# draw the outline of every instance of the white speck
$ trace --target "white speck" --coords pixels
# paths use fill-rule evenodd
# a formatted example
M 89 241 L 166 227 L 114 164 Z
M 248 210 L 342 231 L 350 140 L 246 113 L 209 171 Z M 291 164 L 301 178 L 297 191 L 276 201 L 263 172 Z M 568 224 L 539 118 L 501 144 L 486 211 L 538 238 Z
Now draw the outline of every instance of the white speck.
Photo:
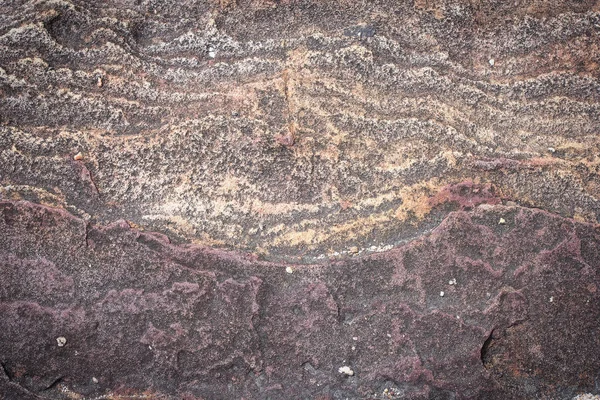
M 358 339 L 358 337 L 353 337 L 352 339 L 355 341 L 359 340 Z
M 553 296 L 549 298 L 549 302 L 553 302 Z
M 210 47 L 209 46 L 208 52 L 208 56 L 211 58 L 215 58 L 216 56 L 216 52 L 214 48 Z
M 286 271 L 288 274 L 292 274 L 294 272 L 292 268 L 288 266 L 287 268 L 286 266 Z
M 504 218 L 500 218 L 498 224 L 502 224 L 500 225 L 506 224 L 506 220 Z
M 97 378 L 96 377 L 92 377 L 92 382 L 96 384 L 99 382 Z
M 456 279 L 454 278 L 447 283 L 450 285 L 456 285 L 457 283 Z
M 354 371 L 349 367 L 347 366 L 343 366 L 338 369 L 339 373 L 345 374 L 349 376 L 353 376 L 354 375 Z
M 57 343 L 58 347 L 63 347 L 66 343 L 67 342 L 66 338 L 61 336 L 61 337 L 56 338 Z
M 444 291 L 441 291 L 440 293 L 440 297 L 444 297 L 445 294 Z
M 356 350 L 356 346 L 352 346 L 351 348 L 352 350 Z
M 495 61 L 492 57 L 490 60 L 489 58 L 489 65 L 493 67 L 495 65 Z
M 460 319 L 460 316 L 458 315 L 455 317 L 458 319 Z
M 487 298 L 491 297 L 491 293 L 487 292 L 486 295 L 486 297 L 489 297 Z
M 551 147 L 548 147 L 548 151 L 551 153 L 555 153 L 556 152 L 555 148 Z
M 389 338 L 393 337 L 392 336 L 392 335 L 388 333 L 387 336 Z
M 148 347 L 151 351 L 152 350 L 152 346 L 149 345 Z

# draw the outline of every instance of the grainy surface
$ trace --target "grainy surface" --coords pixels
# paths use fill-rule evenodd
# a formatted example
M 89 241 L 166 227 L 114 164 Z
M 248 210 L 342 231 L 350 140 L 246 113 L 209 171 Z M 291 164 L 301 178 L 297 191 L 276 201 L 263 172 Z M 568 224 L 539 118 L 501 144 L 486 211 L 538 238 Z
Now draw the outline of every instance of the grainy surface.
M 600 391 L 600 327 L 598 225 L 600 210 L 600 3 L 596 1 L 521 0 L 307 1 L 186 0 L 24 1 L 0 0 L 0 361 L 0 399 L 147 396 L 151 398 L 257 398 L 569 399 L 579 393 Z M 353 377 L 337 373 L 343 365 L 354 370 Z
M 352 248 L 376 250 L 416 237 L 439 223 L 448 210 L 429 201 L 447 185 L 470 180 L 480 184 L 492 184 L 503 198 L 594 223 L 600 215 L 598 165 L 600 115 L 599 46 L 600 13 L 594 1 L 522 1 L 518 3 L 466 1 L 364 2 L 314 1 L 286 2 L 228 1 L 214 2 L 119 2 L 55 1 L 3 2 L 0 11 L 0 175 L 3 195 L 62 207 L 79 216 L 106 224 L 122 217 L 144 228 L 163 231 L 178 240 L 258 252 L 268 259 L 313 261 L 315 257 L 343 254 Z M 75 162 L 72 157 L 81 151 L 83 158 Z
M 577 393 L 597 391 L 600 374 L 600 268 L 600 235 L 594 226 L 567 220 L 539 210 L 500 206 L 480 206 L 470 212 L 453 212 L 429 235 L 384 253 L 321 265 L 295 265 L 260 262 L 253 257 L 193 246 L 171 245 L 161 235 L 138 232 L 122 220 L 106 227 L 93 227 L 65 212 L 25 202 L 1 202 L 0 207 L 0 265 L 4 284 L 0 288 L 0 359 L 5 374 L 0 374 L 0 397 L 19 399 L 20 393 L 29 393 L 31 398 L 68 399 L 78 394 L 90 399 L 109 392 L 112 398 L 143 393 L 152 398 L 223 399 L 570 399 Z M 348 377 L 337 370 L 346 365 L 355 373 Z M 61 336 L 67 343 L 59 347 Z

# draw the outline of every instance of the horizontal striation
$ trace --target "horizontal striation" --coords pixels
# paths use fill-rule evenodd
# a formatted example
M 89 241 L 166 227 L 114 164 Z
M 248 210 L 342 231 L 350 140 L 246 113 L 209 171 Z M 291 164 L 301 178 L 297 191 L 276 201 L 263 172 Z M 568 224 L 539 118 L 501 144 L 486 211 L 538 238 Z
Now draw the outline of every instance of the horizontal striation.
M 308 260 L 347 253 L 356 246 L 359 252 L 381 249 L 415 237 L 436 225 L 449 211 L 465 205 L 439 199 L 456 184 L 467 182 L 473 196 L 491 184 L 496 200 L 540 208 L 593 223 L 600 217 L 599 190 L 600 111 L 599 52 L 600 12 L 594 2 L 520 2 L 510 13 L 503 2 L 423 1 L 350 3 L 310 1 L 273 3 L 266 1 L 185 2 L 175 8 L 164 2 L 90 2 L 60 0 L 11 2 L 0 6 L 0 197 L 27 199 L 65 208 L 77 215 L 104 223 L 124 218 L 136 226 L 159 230 L 179 240 L 254 251 L 266 257 Z M 82 159 L 72 160 L 81 151 Z

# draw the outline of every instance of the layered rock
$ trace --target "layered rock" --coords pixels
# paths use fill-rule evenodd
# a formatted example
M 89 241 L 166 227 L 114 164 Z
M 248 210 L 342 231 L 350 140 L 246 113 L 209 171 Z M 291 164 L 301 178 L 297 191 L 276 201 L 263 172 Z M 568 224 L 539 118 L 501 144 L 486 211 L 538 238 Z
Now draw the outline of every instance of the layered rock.
M 568 399 L 598 394 L 600 383 L 599 249 L 600 7 L 597 1 L 478 1 L 472 0 L 350 1 L 146 1 L 15 0 L 0 5 L 0 399 L 138 398 L 193 399 L 372 399 Z
M 3 197 L 27 199 L 67 209 L 75 215 L 105 224 L 124 218 L 144 228 L 162 231 L 182 241 L 258 252 L 268 259 L 312 262 L 320 256 L 345 255 L 355 246 L 361 251 L 377 250 L 410 240 L 437 225 L 448 211 L 433 207 L 429 200 L 449 184 L 467 181 L 494 185 L 497 195 L 525 206 L 532 206 L 595 223 L 599 214 L 598 193 L 599 69 L 598 8 L 594 1 L 546 1 L 496 2 L 418 0 L 414 2 L 233 1 L 215 2 L 141 2 L 29 1 L 2 4 L 0 30 L 0 173 Z

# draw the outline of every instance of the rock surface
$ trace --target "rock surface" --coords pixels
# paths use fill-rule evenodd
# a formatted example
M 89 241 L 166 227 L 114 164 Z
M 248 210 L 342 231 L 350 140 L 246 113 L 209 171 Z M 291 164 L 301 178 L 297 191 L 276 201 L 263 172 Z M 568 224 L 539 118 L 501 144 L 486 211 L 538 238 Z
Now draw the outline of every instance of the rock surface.
M 527 208 L 483 205 L 472 211 L 451 212 L 435 230 L 417 240 L 384 253 L 318 265 L 289 265 L 257 261 L 255 256 L 235 254 L 192 245 L 171 245 L 164 236 L 136 231 L 123 220 L 107 226 L 92 226 L 65 212 L 27 202 L 0 202 L 0 268 L 3 284 L 0 290 L 0 350 L 5 398 L 19 398 L 94 398 L 108 392 L 114 398 L 142 393 L 154 398 L 214 399 L 218 398 L 441 399 L 568 399 L 581 392 L 597 390 L 600 375 L 600 289 L 600 234 L 596 227 Z M 346 365 L 354 373 L 350 376 L 337 371 Z
M 516 2 L 459 0 L 371 1 L 180 1 L 177 6 L 158 0 L 87 2 L 62 1 L 13 1 L 0 3 L 0 192 L 7 198 L 29 200 L 66 209 L 80 217 L 104 224 L 123 218 L 147 229 L 162 231 L 177 241 L 254 251 L 271 260 L 314 262 L 319 256 L 346 255 L 353 246 L 368 252 L 405 242 L 438 225 L 448 211 L 429 201 L 449 184 L 471 180 L 477 184 L 492 184 L 500 197 L 593 223 L 599 218 L 600 112 L 600 15 L 597 1 L 521 0 Z
M 563 399 L 600 394 L 600 31 L 600 2 L 590 0 L 493 0 L 335 1 L 313 0 L 185 0 L 175 3 L 161 0 L 13 0 L 0 3 L 0 399 L 483 399 Z

